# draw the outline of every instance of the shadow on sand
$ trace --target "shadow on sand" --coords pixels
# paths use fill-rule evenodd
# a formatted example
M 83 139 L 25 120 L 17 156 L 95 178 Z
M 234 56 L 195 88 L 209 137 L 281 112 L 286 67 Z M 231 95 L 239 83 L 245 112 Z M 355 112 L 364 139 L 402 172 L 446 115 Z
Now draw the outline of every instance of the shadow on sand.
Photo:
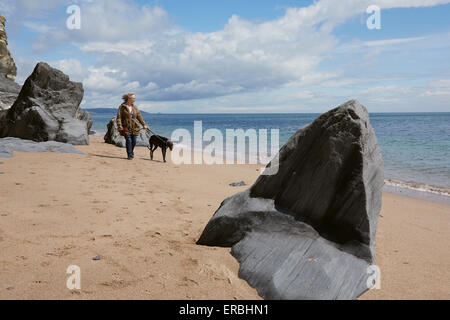
M 103 155 L 93 154 L 89 154 L 87 155 L 98 157 L 105 158 L 114 159 L 127 160 L 127 158 L 125 157 L 121 157 L 109 156 Z

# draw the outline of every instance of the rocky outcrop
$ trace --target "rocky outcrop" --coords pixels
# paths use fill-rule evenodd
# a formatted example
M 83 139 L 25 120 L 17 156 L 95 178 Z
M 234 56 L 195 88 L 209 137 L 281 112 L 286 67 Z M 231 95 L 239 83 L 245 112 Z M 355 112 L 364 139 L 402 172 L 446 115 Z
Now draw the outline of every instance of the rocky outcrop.
M 281 149 L 279 153 L 266 169 L 270 174 L 262 174 L 250 189 L 224 200 L 205 228 L 197 244 L 213 246 L 232 246 L 232 254 L 240 263 L 239 276 L 244 279 L 265 299 L 355 299 L 371 286 L 372 271 L 368 268 L 375 263 L 374 254 L 376 230 L 381 204 L 381 195 L 383 184 L 383 161 L 374 131 L 371 126 L 366 108 L 352 100 L 322 115 L 311 124 L 298 130 Z
M 14 82 L 15 77 L 17 69 L 13 59 L 7 47 L 7 37 L 5 29 L 5 18 L 0 14 L 0 111 L 10 108 L 16 99 L 20 91 L 21 86 Z
M 73 145 L 69 144 L 51 141 L 45 142 L 36 142 L 28 140 L 24 140 L 17 138 L 0 138 L 0 158 L 7 158 L 12 157 L 13 151 L 24 152 L 46 152 L 63 153 L 67 153 L 82 154 L 82 152 L 78 151 Z
M 33 72 L 26 80 L 17 99 L 9 110 L 0 113 L 0 138 L 7 137 L 13 137 L 40 142 L 47 141 L 55 141 L 79 145 L 89 145 L 89 132 L 92 125 L 92 120 L 88 112 L 81 110 L 80 105 L 84 92 L 82 84 L 70 81 L 68 76 L 62 72 L 51 67 L 47 63 L 39 62 Z
M 12 57 L 7 47 L 8 43 L 7 38 L 5 27 L 5 20 L 6 20 L 4 16 L 0 15 L 0 74 L 4 77 L 14 80 L 16 76 L 17 70 L 16 66 Z
M 5 77 L 0 76 L 0 111 L 3 110 L 9 109 L 13 104 L 17 98 L 19 93 L 22 87 L 13 81 Z
M 104 137 L 104 139 L 105 143 L 112 144 L 118 147 L 125 147 L 125 138 L 119 134 L 118 129 L 116 122 L 116 118 L 115 117 L 108 123 L 107 128 L 107 132 Z M 145 146 L 145 147 L 149 146 L 149 141 L 151 134 L 149 133 L 145 130 L 141 130 L 140 133 L 141 134 L 137 137 L 137 141 L 136 146 Z

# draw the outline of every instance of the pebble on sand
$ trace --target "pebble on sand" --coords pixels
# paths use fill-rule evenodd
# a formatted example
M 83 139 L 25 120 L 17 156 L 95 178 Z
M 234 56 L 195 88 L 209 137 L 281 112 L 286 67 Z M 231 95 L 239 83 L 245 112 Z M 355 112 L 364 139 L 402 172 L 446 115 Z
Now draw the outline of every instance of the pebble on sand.
M 239 181 L 241 182 L 236 182 L 229 184 L 229 185 L 233 187 L 246 186 L 246 183 L 243 181 Z

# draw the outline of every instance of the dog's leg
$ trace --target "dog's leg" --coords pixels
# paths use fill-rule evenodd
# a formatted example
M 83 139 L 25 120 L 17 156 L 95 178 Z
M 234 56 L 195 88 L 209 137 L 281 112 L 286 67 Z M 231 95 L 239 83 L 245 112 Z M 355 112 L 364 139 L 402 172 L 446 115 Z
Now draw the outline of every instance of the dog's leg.
M 149 146 L 150 153 L 150 157 L 152 161 L 153 159 L 153 145 L 154 144 L 150 143 L 150 148 Z
M 151 153 L 151 160 L 153 160 L 153 155 L 154 151 L 159 147 L 156 145 L 155 146 L 152 150 Z
M 162 148 L 163 160 L 165 164 L 166 162 L 166 148 Z

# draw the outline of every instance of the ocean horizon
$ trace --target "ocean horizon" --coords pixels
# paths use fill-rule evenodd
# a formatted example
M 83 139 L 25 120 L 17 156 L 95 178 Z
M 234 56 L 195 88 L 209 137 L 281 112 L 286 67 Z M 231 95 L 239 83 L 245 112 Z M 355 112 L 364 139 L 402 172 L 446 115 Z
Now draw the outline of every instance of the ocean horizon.
M 402 113 L 394 112 L 392 113 L 370 113 L 370 120 L 376 134 L 383 155 L 385 170 L 385 179 L 394 186 L 402 185 L 414 189 L 442 194 L 450 188 L 450 112 L 420 112 Z M 187 129 L 193 137 L 194 121 L 202 121 L 202 127 L 203 131 L 214 128 L 220 130 L 224 136 L 226 129 L 269 129 L 279 129 L 279 147 L 283 146 L 290 137 L 300 128 L 314 121 L 321 113 L 175 113 L 154 113 L 142 112 L 144 120 L 156 134 L 170 138 L 173 131 L 180 128 Z M 90 113 L 93 120 L 92 131 L 101 136 L 105 134 L 107 124 L 116 114 L 116 109 L 85 109 Z M 247 149 L 246 155 L 240 155 L 249 157 Z

